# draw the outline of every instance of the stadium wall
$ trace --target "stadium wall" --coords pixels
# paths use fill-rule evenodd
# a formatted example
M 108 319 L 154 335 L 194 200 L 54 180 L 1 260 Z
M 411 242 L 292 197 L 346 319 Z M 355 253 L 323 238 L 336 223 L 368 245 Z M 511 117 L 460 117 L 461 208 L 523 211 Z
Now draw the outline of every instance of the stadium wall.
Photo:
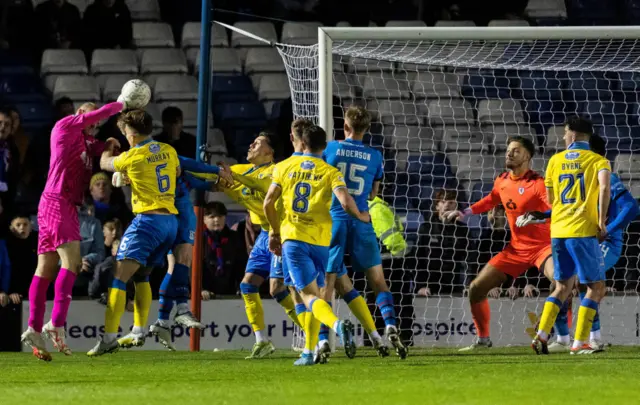
M 415 346 L 435 347 L 447 347 L 471 344 L 476 333 L 469 311 L 464 310 L 468 304 L 466 299 L 458 297 L 450 298 L 435 297 L 430 299 L 417 298 L 414 302 L 416 318 L 413 324 Z M 207 327 L 201 334 L 201 350 L 250 350 L 254 342 L 250 326 L 246 321 L 243 300 L 211 300 L 202 303 L 202 321 Z M 500 306 L 492 305 L 492 330 L 503 332 L 499 335 L 492 335 L 495 346 L 524 345 L 530 344 L 532 331 L 543 304 L 543 300 L 523 299 L 512 301 L 504 298 L 501 312 L 497 310 Z M 640 315 L 637 311 L 638 297 L 608 297 L 601 306 L 601 317 L 603 324 L 603 341 L 619 345 L 640 344 Z M 103 330 L 104 305 L 91 301 L 73 301 L 70 308 L 67 325 L 67 342 L 76 351 L 90 350 Z M 267 330 L 269 337 L 278 349 L 291 349 L 294 328 L 292 323 L 286 316 L 279 305 L 271 300 L 265 300 L 263 304 L 265 309 Z M 173 330 L 174 342 L 178 350 L 189 350 L 189 333 L 177 325 Z M 149 338 L 143 348 L 135 350 L 166 350 L 155 339 Z M 127 311 L 122 318 L 121 330 L 129 330 L 133 324 L 133 314 Z M 23 303 L 23 330 L 27 328 L 28 303 Z M 339 316 L 351 316 L 345 305 L 339 305 Z M 358 344 L 363 345 L 363 329 L 357 324 Z M 156 313 L 159 304 L 154 300 L 150 313 Z M 437 308 L 453 308 L 446 312 Z M 44 319 L 51 317 L 49 309 Z

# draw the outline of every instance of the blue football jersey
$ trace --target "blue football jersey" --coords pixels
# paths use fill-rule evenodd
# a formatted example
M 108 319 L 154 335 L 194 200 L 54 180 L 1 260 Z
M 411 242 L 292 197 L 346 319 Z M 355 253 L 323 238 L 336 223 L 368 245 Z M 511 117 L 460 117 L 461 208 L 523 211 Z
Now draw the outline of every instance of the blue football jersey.
M 368 211 L 368 201 L 373 185 L 374 181 L 381 181 L 384 175 L 382 154 L 378 151 L 365 145 L 360 141 L 349 139 L 343 141 L 333 141 L 329 142 L 322 156 L 326 162 L 335 167 L 343 174 L 348 190 L 354 199 L 360 211 Z M 347 219 L 351 217 L 345 212 L 337 198 L 334 195 L 331 207 L 331 216 L 335 219 Z
M 621 195 L 628 192 L 619 178 L 615 173 L 611 173 L 610 187 L 611 189 L 611 200 L 609 206 L 607 218 L 607 224 L 612 220 L 618 216 L 620 211 L 624 208 L 625 200 L 620 198 Z M 616 246 L 622 248 L 623 242 L 623 236 L 624 228 L 623 228 L 609 234 L 608 233 L 607 240 Z

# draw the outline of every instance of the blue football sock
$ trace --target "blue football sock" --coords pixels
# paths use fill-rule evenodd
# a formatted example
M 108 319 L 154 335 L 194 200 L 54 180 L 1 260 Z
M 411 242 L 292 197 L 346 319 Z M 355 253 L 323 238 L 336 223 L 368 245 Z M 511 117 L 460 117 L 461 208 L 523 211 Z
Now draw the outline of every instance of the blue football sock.
M 171 311 L 172 311 L 174 304 L 174 297 L 170 295 L 172 293 L 171 282 L 172 274 L 167 273 L 164 278 L 159 289 L 159 306 L 158 319 L 163 320 L 169 320 Z
M 391 292 L 382 292 L 377 295 L 376 300 L 376 304 L 379 308 L 386 326 L 396 326 L 396 316 L 394 304 L 393 297 Z
M 567 336 L 570 334 L 568 324 L 568 315 L 569 305 L 571 305 L 571 299 L 567 299 L 560 308 L 559 312 L 554 325 L 555 329 L 555 333 L 560 336 Z
M 330 327 L 324 324 L 321 324 L 320 328 L 319 337 L 319 341 L 328 340 L 329 338 Z M 329 306 L 333 306 L 331 302 L 327 302 Z
M 174 299 L 178 305 L 182 304 L 186 304 L 188 300 L 190 288 L 190 268 L 183 264 L 175 263 L 173 274 L 171 278 L 171 285 L 173 286 L 175 293 Z

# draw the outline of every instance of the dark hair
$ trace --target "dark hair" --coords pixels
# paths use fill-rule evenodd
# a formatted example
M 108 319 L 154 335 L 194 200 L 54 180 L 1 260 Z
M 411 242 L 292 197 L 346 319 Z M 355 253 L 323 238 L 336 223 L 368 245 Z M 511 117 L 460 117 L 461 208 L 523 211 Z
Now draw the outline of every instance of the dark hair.
M 591 121 L 585 118 L 575 115 L 577 116 L 572 116 L 568 118 L 565 124 L 570 130 L 583 135 L 587 136 L 591 136 L 593 133 L 593 125 Z
M 352 129 L 354 133 L 361 134 L 369 130 L 371 123 L 371 116 L 365 107 L 357 105 L 351 105 L 347 110 L 344 115 L 344 119 L 348 126 Z
M 605 156 L 606 152 L 606 143 L 605 139 L 595 134 L 590 137 L 589 142 L 590 150 L 602 156 Z
M 147 136 L 151 135 L 153 128 L 153 120 L 150 114 L 143 110 L 130 110 L 124 113 L 121 113 L 118 119 L 118 126 L 122 128 L 126 125 L 132 128 L 140 135 Z
M 66 97 L 61 97 L 56 100 L 54 104 L 57 110 L 60 107 L 65 104 L 69 104 L 73 105 L 73 101 L 68 97 L 64 96 Z
M 164 109 L 162 113 L 162 122 L 168 124 L 172 124 L 178 121 L 183 119 L 183 113 L 181 109 L 177 107 L 173 106 L 169 106 Z
M 316 125 L 313 125 L 303 130 L 302 139 L 303 142 L 313 153 L 321 151 L 325 149 L 327 144 L 327 137 L 326 133 L 323 128 Z
M 535 154 L 535 146 L 532 140 L 526 137 L 520 136 L 511 136 L 513 137 L 509 137 L 507 141 L 507 145 L 508 145 L 513 142 L 517 142 L 529 152 L 531 158 L 533 158 Z
M 213 201 L 208 203 L 207 203 L 204 208 L 204 215 L 207 216 L 226 216 L 227 214 L 227 209 L 225 205 L 221 202 L 217 201 Z
M 256 140 L 259 137 L 263 137 L 267 139 L 267 143 L 273 150 L 275 154 L 275 152 L 277 144 L 277 138 L 274 133 L 273 133 L 269 131 L 262 131 L 256 136 Z
M 434 197 L 432 201 L 433 203 L 433 208 L 435 212 L 436 207 L 439 202 L 444 201 L 452 200 L 457 202 L 458 196 L 458 192 L 453 189 L 440 189 L 436 191 Z
M 14 110 L 13 110 L 9 107 L 5 106 L 1 106 L 3 107 L 0 107 L 0 114 L 2 114 L 6 116 L 10 119 L 12 119 L 11 114 L 12 111 L 16 111 Z
M 296 138 L 301 138 L 303 133 L 304 129 L 314 125 L 312 121 L 307 119 L 301 118 L 297 118 L 299 119 L 294 120 L 291 125 L 291 131 Z

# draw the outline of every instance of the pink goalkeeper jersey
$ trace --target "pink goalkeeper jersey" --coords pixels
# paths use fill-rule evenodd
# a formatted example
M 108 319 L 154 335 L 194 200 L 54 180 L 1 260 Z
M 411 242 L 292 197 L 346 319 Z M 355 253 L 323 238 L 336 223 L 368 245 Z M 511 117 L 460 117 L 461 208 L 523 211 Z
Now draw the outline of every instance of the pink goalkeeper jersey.
M 74 115 L 63 118 L 56 123 L 51 134 L 50 146 L 51 150 L 50 167 L 44 193 L 56 194 L 77 205 L 82 205 L 84 193 L 87 189 L 92 170 L 92 163 L 93 157 L 101 153 L 103 148 L 100 142 L 83 134 L 83 129 L 120 112 L 123 107 L 123 103 L 115 102 L 107 104 L 96 110 L 79 115 Z

